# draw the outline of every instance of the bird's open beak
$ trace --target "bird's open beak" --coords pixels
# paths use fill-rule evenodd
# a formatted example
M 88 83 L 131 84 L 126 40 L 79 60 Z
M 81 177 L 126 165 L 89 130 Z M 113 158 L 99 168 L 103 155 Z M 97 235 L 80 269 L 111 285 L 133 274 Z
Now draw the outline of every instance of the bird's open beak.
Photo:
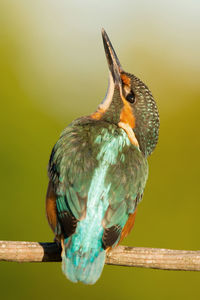
M 120 64 L 119 60 L 109 39 L 107 34 L 103 28 L 102 30 L 102 35 L 105 52 L 108 64 L 109 69 L 112 75 L 115 85 L 120 86 L 122 83 L 120 74 L 123 70 Z

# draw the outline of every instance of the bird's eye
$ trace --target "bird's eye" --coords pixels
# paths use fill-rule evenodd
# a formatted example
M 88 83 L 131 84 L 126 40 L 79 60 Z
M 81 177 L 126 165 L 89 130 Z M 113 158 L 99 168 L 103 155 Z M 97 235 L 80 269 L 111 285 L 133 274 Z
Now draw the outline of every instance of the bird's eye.
M 131 92 L 127 94 L 126 99 L 128 102 L 133 103 L 135 102 L 135 95 L 131 90 Z

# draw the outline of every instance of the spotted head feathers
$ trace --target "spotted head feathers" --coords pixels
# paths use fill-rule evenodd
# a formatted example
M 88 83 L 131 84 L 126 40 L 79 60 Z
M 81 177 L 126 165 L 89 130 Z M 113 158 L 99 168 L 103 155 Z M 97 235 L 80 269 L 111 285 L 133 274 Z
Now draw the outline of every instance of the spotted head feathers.
M 156 103 L 148 87 L 139 79 L 136 76 L 126 72 L 122 69 L 121 65 L 112 45 L 104 29 L 102 31 L 103 41 L 109 69 L 109 83 L 107 92 L 105 97 L 95 113 L 90 116 L 94 119 L 106 121 L 117 125 L 125 130 L 128 135 L 131 142 L 140 148 L 140 149 L 146 157 L 151 154 L 157 143 L 159 131 L 159 116 Z

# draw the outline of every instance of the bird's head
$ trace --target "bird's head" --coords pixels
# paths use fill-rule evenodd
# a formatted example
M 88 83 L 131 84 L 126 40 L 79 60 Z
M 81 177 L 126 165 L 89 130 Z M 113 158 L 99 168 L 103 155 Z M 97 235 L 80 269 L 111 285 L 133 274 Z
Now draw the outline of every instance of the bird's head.
M 105 97 L 95 113 L 90 116 L 94 119 L 106 121 L 110 123 L 113 123 L 122 128 L 126 131 L 132 143 L 139 147 L 145 156 L 147 156 L 152 153 L 157 143 L 159 130 L 159 118 L 157 106 L 149 89 L 142 81 L 135 76 L 123 70 L 112 45 L 104 29 L 103 28 L 102 33 L 104 47 L 109 69 L 109 86 Z

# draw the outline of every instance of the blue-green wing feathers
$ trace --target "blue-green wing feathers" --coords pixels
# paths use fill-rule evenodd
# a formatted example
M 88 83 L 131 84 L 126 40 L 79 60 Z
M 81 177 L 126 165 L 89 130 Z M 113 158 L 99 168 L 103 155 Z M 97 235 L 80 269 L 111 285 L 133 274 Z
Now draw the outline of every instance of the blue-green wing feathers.
M 57 203 L 58 213 L 69 210 L 78 221 L 85 216 L 87 200 L 87 195 L 93 170 L 95 169 L 96 163 L 91 154 L 91 150 L 87 141 L 87 131 L 79 130 L 83 128 L 77 128 L 73 126 L 70 126 L 65 129 L 60 138 L 54 147 L 51 156 L 49 164 L 49 176 L 53 184 L 55 192 L 57 196 Z
M 105 215 L 103 222 L 104 222 L 104 226 L 108 228 L 114 225 L 119 225 L 123 228 L 128 218 L 129 214 L 133 213 L 143 193 L 146 182 L 148 175 L 148 165 L 146 160 L 141 152 L 135 147 L 131 145 L 132 146 L 125 146 L 123 149 L 123 153 L 119 153 L 119 156 L 115 165 L 109 168 L 108 173 L 106 179 L 107 182 L 112 182 L 111 188 L 108 195 L 109 201 L 109 206 Z
M 143 192 L 148 173 L 148 166 L 145 158 L 138 148 L 131 144 L 125 132 L 121 129 L 114 125 L 108 124 L 99 124 L 87 119 L 83 119 L 74 122 L 64 130 L 59 140 L 54 147 L 51 156 L 49 164 L 49 176 L 53 186 L 56 196 L 57 218 L 58 222 L 55 233 L 64 236 L 65 251 L 63 255 L 63 270 L 72 281 L 82 280 L 86 283 L 91 283 L 99 277 L 104 263 L 105 258 L 104 249 L 114 246 L 120 238 L 122 230 L 128 219 L 129 215 L 133 213 Z

